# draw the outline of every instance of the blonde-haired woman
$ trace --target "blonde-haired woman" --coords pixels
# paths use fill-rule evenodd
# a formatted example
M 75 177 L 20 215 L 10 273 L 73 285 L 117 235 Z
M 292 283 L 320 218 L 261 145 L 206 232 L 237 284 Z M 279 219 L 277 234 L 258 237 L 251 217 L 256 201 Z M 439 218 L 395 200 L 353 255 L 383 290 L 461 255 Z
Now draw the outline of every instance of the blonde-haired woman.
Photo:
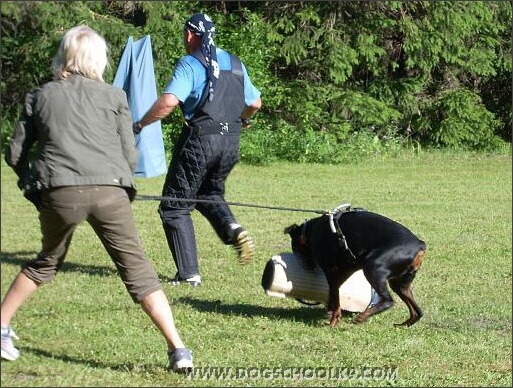
M 11 341 L 17 338 L 11 326 L 12 318 L 25 301 L 43 284 L 51 282 L 64 262 L 75 228 L 85 220 L 91 225 L 114 263 L 129 294 L 135 303 L 139 303 L 166 339 L 170 368 L 179 372 L 190 371 L 193 366 L 191 353 L 184 345 L 175 326 L 170 306 L 154 268 L 144 255 L 137 232 L 130 203 L 136 192 L 133 174 L 136 167 L 137 157 L 130 113 L 125 92 L 103 82 L 103 74 L 108 64 L 106 41 L 90 27 L 81 25 L 67 31 L 61 41 L 53 65 L 55 79 L 27 94 L 23 111 L 16 125 L 5 156 L 6 161 L 18 175 L 18 184 L 24 195 L 38 208 L 42 234 L 42 248 L 36 258 L 25 263 L 4 297 L 1 307 L 1 357 L 14 362 L 20 354 Z M 35 155 L 31 159 L 29 151 L 37 144 Z

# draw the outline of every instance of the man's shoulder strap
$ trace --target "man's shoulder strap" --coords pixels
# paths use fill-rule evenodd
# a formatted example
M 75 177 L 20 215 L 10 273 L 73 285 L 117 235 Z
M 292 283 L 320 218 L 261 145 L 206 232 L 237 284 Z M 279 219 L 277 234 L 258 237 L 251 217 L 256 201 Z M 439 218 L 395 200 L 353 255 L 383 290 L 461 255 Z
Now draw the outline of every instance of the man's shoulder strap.
M 239 76 L 243 76 L 242 64 L 239 58 L 233 54 L 230 53 L 231 68 L 231 72 Z M 188 55 L 194 56 L 192 57 L 196 58 L 205 68 L 209 67 L 203 55 L 200 50 L 198 50 Z
M 243 77 L 242 63 L 241 62 L 239 58 L 233 54 L 230 53 L 231 65 L 232 69 L 231 70 L 233 74 Z

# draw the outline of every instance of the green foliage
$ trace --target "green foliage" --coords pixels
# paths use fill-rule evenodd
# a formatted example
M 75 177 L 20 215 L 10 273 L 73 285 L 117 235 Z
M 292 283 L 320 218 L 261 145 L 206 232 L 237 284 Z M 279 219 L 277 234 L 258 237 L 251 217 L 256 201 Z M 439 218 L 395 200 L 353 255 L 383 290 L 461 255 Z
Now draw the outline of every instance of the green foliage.
M 452 91 L 447 91 L 441 94 L 431 105 L 426 111 L 428 123 L 434 123 L 436 124 L 426 129 L 429 142 L 434 145 L 440 147 L 471 149 L 493 149 L 499 144 L 499 140 L 494 134 L 495 130 L 501 125 L 491 112 L 487 111 L 481 102 L 480 97 L 471 91 L 463 89 Z
M 279 131 L 280 136 L 276 138 L 275 148 L 278 156 L 283 160 L 301 163 L 309 162 L 330 163 L 333 156 L 333 143 L 337 140 L 325 132 L 317 133 L 309 129 L 302 131 L 296 129 L 283 123 L 282 127 Z
M 150 35 L 152 45 L 152 49 L 157 87 L 157 91 L 161 91 L 171 78 L 174 65 L 180 57 L 184 55 L 183 40 L 183 27 L 184 21 L 188 18 L 195 8 L 197 2 L 166 2 L 158 1 L 154 2 L 144 1 L 137 2 L 141 8 L 141 12 L 145 13 L 145 23 L 142 27 L 141 36 Z
M 277 92 L 278 88 L 284 88 L 280 85 L 280 81 L 274 74 L 268 64 L 270 59 L 276 56 L 277 46 L 273 45 L 271 39 L 272 31 L 269 25 L 256 14 L 249 11 L 245 8 L 242 8 L 239 13 L 231 13 L 224 15 L 220 15 L 216 14 L 216 36 L 216 44 L 236 54 L 243 62 L 253 83 L 261 90 L 266 105 L 274 106 L 278 103 L 277 98 L 280 98 L 280 92 Z M 233 26 L 238 26 L 235 30 Z
M 493 45 L 496 52 L 496 58 L 494 61 L 498 73 L 494 76 L 487 77 L 482 80 L 482 85 L 479 92 L 482 98 L 484 104 L 489 111 L 494 113 L 501 122 L 501 126 L 498 132 L 502 139 L 511 142 L 512 130 L 512 88 L 505 85 L 512 85 L 512 51 L 511 47 L 512 39 L 511 30 L 512 12 L 511 3 L 507 2 L 496 2 L 490 7 L 498 34 L 498 44 Z
M 329 5 L 280 5 L 278 11 L 288 12 L 302 10 L 290 18 L 283 18 L 275 7 L 266 15 L 272 20 L 280 38 L 274 38 L 283 45 L 279 53 L 287 67 L 282 73 L 290 91 L 280 105 L 280 115 L 301 130 L 338 132 L 340 137 L 347 136 L 348 132 L 362 130 L 377 134 L 390 131 L 415 142 L 426 141 L 426 145 L 433 144 L 432 139 L 423 135 L 424 128 L 414 125 L 423 120 L 431 120 L 428 125 L 441 126 L 437 115 L 419 116 L 424 106 L 447 90 L 469 89 L 479 94 L 486 84 L 487 96 L 497 96 L 484 105 L 493 113 L 498 112 L 505 129 L 511 128 L 511 98 L 510 81 L 499 87 L 499 81 L 512 74 L 510 70 L 497 77 L 497 71 L 510 63 L 510 56 L 503 56 L 503 52 L 511 52 L 511 41 L 506 39 L 510 26 L 511 5 L 492 2 L 357 2 L 343 2 Z M 495 143 L 486 136 L 472 136 L 475 149 L 487 149 Z M 467 147 L 465 136 L 457 136 L 449 143 L 437 144 L 438 146 Z M 473 105 L 463 104 L 456 114 L 468 115 L 462 110 Z M 501 126 L 492 125 L 492 130 L 499 131 Z M 445 128 L 452 121 L 445 121 Z M 322 140 L 323 134 L 317 134 Z
M 498 34 L 500 27 L 495 23 L 492 11 L 494 5 L 490 5 L 485 2 L 450 2 L 439 1 L 422 3 L 424 14 L 419 18 L 417 13 L 413 13 L 404 18 L 402 22 L 405 35 L 404 49 L 408 57 L 406 65 L 419 68 L 422 72 L 427 73 L 438 66 L 458 67 L 458 72 L 468 72 L 483 76 L 493 75 L 496 71 L 494 61 L 496 57 L 493 47 L 497 44 Z
M 369 128 L 351 132 L 347 127 L 342 137 L 339 133 L 332 133 L 325 131 L 318 132 L 308 128 L 303 131 L 298 131 L 296 127 L 292 126 L 286 121 L 282 119 L 270 128 L 255 124 L 251 128 L 244 131 L 241 138 L 241 158 L 244 162 L 255 165 L 268 165 L 278 160 L 282 160 L 299 163 L 313 163 L 330 164 L 355 163 L 367 159 L 389 157 L 393 158 L 404 153 L 408 153 L 413 149 L 414 154 L 421 149 L 418 145 L 412 146 L 405 138 L 398 135 L 393 128 L 385 128 L 378 134 Z
M 340 110 L 338 113 L 352 122 L 353 126 L 356 130 L 363 129 L 371 129 L 379 134 L 381 128 L 386 128 L 395 124 L 402 118 L 402 114 L 391 106 L 366 94 L 356 91 L 349 90 L 340 93 L 335 100 L 335 106 L 338 106 Z
M 67 2 L 2 2 L 1 10 L 2 22 L 2 95 L 2 142 L 9 137 L 15 120 L 20 112 L 25 94 L 31 89 L 52 79 L 51 62 L 57 51 L 58 45 L 64 31 L 78 24 L 87 24 L 105 36 L 109 46 L 110 63 L 105 75 L 105 81 L 111 82 L 120 57 L 128 36 L 136 33 L 136 28 L 111 15 L 105 14 L 106 3 L 90 2 L 80 2 L 73 2 L 73 7 Z
M 255 127 L 248 131 L 254 143 L 243 141 L 242 152 L 245 160 L 257 163 L 282 159 L 289 160 L 304 151 L 303 157 L 295 159 L 328 162 L 341 159 L 324 157 L 350 139 L 359 139 L 357 149 L 367 144 L 369 154 L 375 154 L 375 137 L 379 144 L 392 132 L 397 144 L 480 149 L 485 150 L 501 145 L 495 137 L 511 142 L 512 111 L 511 106 L 511 25 L 512 11 L 510 2 L 494 1 L 377 2 L 373 1 L 343 2 L 282 2 L 126 1 L 30 2 L 2 2 L 2 95 L 2 147 L 4 147 L 27 91 L 51 78 L 50 63 L 64 30 L 81 23 L 89 24 L 106 37 L 110 48 L 111 66 L 105 77 L 107 82 L 112 82 L 119 59 L 129 36 L 139 39 L 146 35 L 151 35 L 157 88 L 159 92 L 170 79 L 175 62 L 185 54 L 182 39 L 183 22 L 194 12 L 207 12 L 216 24 L 216 44 L 241 57 L 255 85 L 262 91 L 263 109 L 257 114 Z M 181 115 L 177 113 L 163 119 L 166 148 L 171 153 L 174 136 L 181 126 Z M 277 144 L 293 143 L 288 147 L 270 147 L 266 138 Z M 285 127 L 283 132 L 264 133 Z M 255 144 L 267 147 L 259 150 Z
M 167 161 L 171 159 L 173 148 L 177 141 L 183 125 L 183 120 L 178 122 L 177 117 L 182 113 L 177 111 L 171 114 L 173 117 L 169 119 L 162 122 L 162 127 L 163 139 Z
M 240 142 L 240 157 L 243 162 L 253 165 L 266 166 L 281 158 L 276 153 L 276 144 L 277 136 L 273 129 L 264 125 L 253 124 L 252 127 L 243 130 Z

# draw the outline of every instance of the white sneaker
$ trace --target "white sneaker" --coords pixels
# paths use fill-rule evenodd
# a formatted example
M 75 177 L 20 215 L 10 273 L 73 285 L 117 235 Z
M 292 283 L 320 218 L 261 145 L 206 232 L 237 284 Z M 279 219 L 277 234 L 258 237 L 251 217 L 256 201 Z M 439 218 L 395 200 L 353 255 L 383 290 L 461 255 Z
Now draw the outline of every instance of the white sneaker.
M 189 349 L 183 348 L 179 348 L 172 352 L 168 352 L 169 361 L 170 363 L 169 367 L 174 371 L 180 373 L 190 373 L 193 368 L 193 360 L 192 353 Z
M 174 278 L 169 281 L 173 285 L 178 285 L 182 283 L 187 283 L 193 287 L 198 287 L 201 283 L 201 279 L 200 275 L 195 275 L 191 277 L 186 279 L 180 278 L 179 274 L 177 272 Z
M 19 356 L 19 350 L 15 348 L 13 344 L 12 339 L 20 339 L 16 334 L 12 328 L 8 327 L 6 328 L 1 328 L 1 358 L 7 360 L 12 361 L 16 360 Z

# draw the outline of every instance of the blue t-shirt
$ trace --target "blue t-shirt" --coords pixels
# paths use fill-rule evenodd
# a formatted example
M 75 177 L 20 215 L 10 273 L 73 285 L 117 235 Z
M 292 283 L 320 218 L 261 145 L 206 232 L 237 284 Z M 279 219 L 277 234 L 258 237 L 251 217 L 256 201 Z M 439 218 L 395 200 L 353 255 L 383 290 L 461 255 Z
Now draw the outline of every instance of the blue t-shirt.
M 195 58 L 188 54 L 180 59 L 175 68 L 171 79 L 164 89 L 163 93 L 173 93 L 183 105 L 186 119 L 190 119 L 197 108 L 199 107 L 206 84 L 207 78 L 205 67 Z M 262 94 L 251 82 L 244 64 L 242 65 L 244 80 L 244 88 L 245 104 L 250 105 Z M 231 62 L 229 53 L 216 47 L 217 61 L 221 70 L 231 70 Z

